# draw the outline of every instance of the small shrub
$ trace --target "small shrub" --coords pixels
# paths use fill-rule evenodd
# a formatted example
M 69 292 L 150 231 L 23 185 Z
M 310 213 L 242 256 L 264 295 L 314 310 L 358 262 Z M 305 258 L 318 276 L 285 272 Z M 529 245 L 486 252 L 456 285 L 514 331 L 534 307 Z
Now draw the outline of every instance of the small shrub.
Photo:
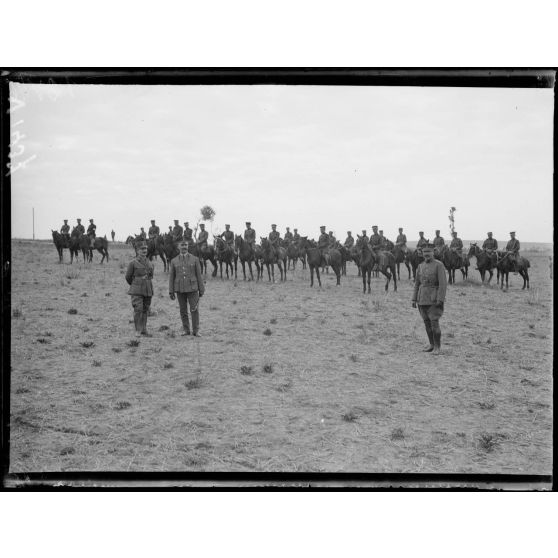
M 271 373 L 273 372 L 273 368 L 272 364 L 265 364 L 263 367 L 263 372 L 266 373 Z
M 357 356 L 353 354 L 351 354 L 350 357 L 349 357 L 352 362 L 357 362 Z
M 22 312 L 20 308 L 15 308 L 12 313 L 13 318 L 19 319 L 22 315 Z
M 111 295 L 110 291 L 109 293 L 108 291 L 106 294 L 105 292 L 105 297 L 110 297 Z
M 343 420 L 347 422 L 353 422 L 357 420 L 358 416 L 353 410 L 349 410 L 351 411 L 346 412 L 341 415 Z
M 232 304 L 235 305 L 237 304 L 237 300 L 232 300 Z
M 167 335 L 167 337 L 171 338 L 175 338 L 176 336 L 175 332 L 171 330 L 169 331 L 168 331 L 166 335 Z
M 159 327 L 159 331 L 164 331 L 169 330 L 169 326 L 165 325 L 163 325 Z
M 74 315 L 78 313 L 77 309 L 73 308 L 71 308 L 68 310 L 68 314 Z
M 52 332 L 48 331 L 43 334 L 46 337 L 51 337 L 53 336 Z
M 136 339 L 131 339 L 127 344 L 128 347 L 138 347 L 140 343 L 140 341 Z
M 273 333 L 272 332 L 269 328 L 266 328 L 263 332 L 264 335 L 269 336 Z
M 393 429 L 390 436 L 391 440 L 400 440 L 404 439 L 404 431 L 402 428 L 398 427 L 398 428 Z
M 86 342 L 81 342 L 81 346 L 84 348 L 90 348 L 94 346 L 95 345 L 94 342 L 90 341 L 84 341 Z
M 75 453 L 75 449 L 72 447 L 64 447 L 60 452 L 60 454 L 61 456 L 73 454 Z
M 482 433 L 479 438 L 479 445 L 480 449 L 485 450 L 483 451 L 489 452 L 493 451 L 498 442 L 495 436 L 491 434 L 487 433 Z
M 253 373 L 253 369 L 251 366 L 247 366 L 243 365 L 240 371 L 242 375 L 252 375 Z
M 479 407 L 484 410 L 489 410 L 494 408 L 495 407 L 495 403 L 492 401 L 488 402 L 484 401 L 478 403 Z
M 276 390 L 280 392 L 285 392 L 289 390 L 292 386 L 292 382 L 293 381 L 289 380 L 288 381 L 277 386 Z
M 270 321 L 271 324 L 277 324 L 277 320 L 276 318 L 272 318 Z
M 174 364 L 171 362 L 165 362 L 163 366 L 166 369 L 170 369 L 174 367 Z
M 200 376 L 199 376 L 194 379 L 190 380 L 185 383 L 185 387 L 189 390 L 196 389 L 200 388 L 202 385 L 202 380 Z
M 100 367 L 102 363 L 100 362 L 102 361 L 97 360 L 93 360 L 92 365 L 94 367 Z
M 46 344 L 50 343 L 50 341 L 44 338 L 39 338 L 38 337 L 37 342 L 42 344 Z
M 20 394 L 29 393 L 30 390 L 26 388 L 17 388 L 15 392 L 16 394 Z
M 116 409 L 119 410 L 123 410 L 128 408 L 131 407 L 131 403 L 130 403 L 126 401 L 118 401 L 115 406 Z
M 86 297 L 89 295 L 86 293 L 82 293 L 81 297 Z
M 111 349 L 113 350 L 112 351 L 116 353 L 120 353 L 122 350 L 121 348 L 115 347 Z

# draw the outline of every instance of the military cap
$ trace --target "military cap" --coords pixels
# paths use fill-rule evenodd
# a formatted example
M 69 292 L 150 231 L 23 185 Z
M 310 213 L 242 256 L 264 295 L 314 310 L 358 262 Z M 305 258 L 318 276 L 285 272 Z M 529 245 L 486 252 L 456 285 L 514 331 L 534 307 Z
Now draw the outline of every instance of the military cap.
M 452 231 L 451 235 L 452 234 L 453 235 L 457 235 L 457 231 Z
M 383 230 L 378 231 L 383 234 Z
M 273 227 L 274 227 L 278 226 L 275 224 L 270 225 Z
M 435 233 L 440 233 L 440 230 L 435 230 Z
M 186 239 L 184 239 L 180 241 L 179 245 L 188 245 L 189 243 L 190 242 Z
M 489 235 L 494 234 L 491 232 L 486 233 Z
M 249 222 L 244 223 L 247 225 L 251 226 L 251 222 L 247 221 Z
M 397 229 L 400 231 L 401 231 L 404 229 L 401 227 Z
M 290 228 L 288 227 L 286 227 L 286 230 L 290 230 Z
M 515 231 L 512 231 L 508 234 L 516 234 Z
M 81 218 L 77 218 L 77 221 L 80 222 L 81 220 Z
M 66 219 L 64 219 L 65 224 L 68 220 Z
M 152 218 L 151 223 L 155 223 L 155 220 L 153 219 Z
M 347 234 L 352 234 L 352 232 L 351 231 L 347 231 Z
M 377 229 L 378 227 L 379 226 L 376 225 L 372 226 L 372 229 Z
M 419 231 L 419 235 L 423 235 L 424 233 L 424 231 Z
M 140 242 L 136 244 L 136 246 L 137 249 L 143 248 L 147 248 L 147 243 L 143 241 Z
M 230 227 L 230 224 L 225 224 L 225 227 Z
M 200 227 L 205 227 L 205 224 L 204 223 L 200 223 Z
M 93 219 L 89 219 L 90 222 L 93 222 Z
M 366 229 L 364 229 L 362 230 L 363 234 L 366 234 L 367 230 L 366 232 Z
M 294 227 L 294 231 L 297 231 L 299 229 L 295 228 Z
M 174 222 L 177 223 L 180 221 L 177 219 L 175 219 Z
M 320 226 L 320 229 L 324 229 L 327 227 L 323 226 Z

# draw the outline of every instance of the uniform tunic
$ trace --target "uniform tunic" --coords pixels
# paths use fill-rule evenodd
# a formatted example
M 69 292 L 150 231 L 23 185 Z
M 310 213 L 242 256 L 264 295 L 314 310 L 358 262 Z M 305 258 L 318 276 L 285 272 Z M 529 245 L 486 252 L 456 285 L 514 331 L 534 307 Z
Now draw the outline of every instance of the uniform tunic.
M 396 243 L 396 244 L 403 247 L 406 246 L 407 240 L 407 238 L 405 234 L 400 234 L 397 236 Z
M 183 236 L 183 228 L 179 225 L 175 225 L 172 230 L 172 235 L 174 240 L 182 240 Z
M 286 232 L 284 236 L 284 240 L 287 242 L 292 242 L 293 240 L 293 234 L 289 231 L 290 232 Z
M 417 243 L 417 248 L 421 248 L 425 245 L 429 243 L 428 242 L 424 237 L 420 237 Z
M 438 236 L 433 239 L 433 243 L 434 247 L 441 247 L 445 245 L 445 241 L 443 237 L 439 236 Z
M 497 250 L 498 248 L 498 244 L 496 239 L 492 238 L 487 238 L 484 242 L 482 246 L 483 249 L 488 250 Z
M 254 229 L 250 228 L 244 231 L 244 240 L 253 247 L 255 246 L 256 240 L 256 233 Z
M 127 294 L 148 297 L 153 296 L 153 288 L 152 281 L 154 266 L 147 258 L 142 258 L 136 257 L 130 262 L 126 273 L 125 278 L 130 287 Z
M 229 230 L 230 231 L 223 231 L 220 236 L 221 237 L 225 240 L 226 244 L 232 248 L 234 248 L 234 232 Z
M 434 259 L 430 262 L 422 262 L 418 267 L 416 276 L 413 296 L 412 301 L 420 305 L 426 306 L 445 301 L 447 285 L 447 279 L 444 265 L 439 261 Z
M 381 238 L 379 234 L 377 233 L 375 233 L 371 235 L 369 242 L 370 246 L 373 247 L 379 246 L 381 242 Z
M 277 231 L 271 231 L 268 236 L 269 242 L 270 240 L 271 245 L 277 248 L 279 247 L 280 237 L 280 233 Z
M 66 224 L 61 227 L 60 232 L 63 234 L 68 235 L 70 230 L 70 226 Z
M 354 243 L 354 237 L 350 236 L 348 236 L 345 241 L 344 244 L 345 248 L 349 249 L 353 247 Z
M 463 248 L 463 244 L 461 240 L 457 237 L 456 237 L 451 241 L 450 245 L 450 249 L 458 250 L 462 250 Z
M 94 224 L 90 224 L 88 227 L 87 231 L 87 235 L 95 237 L 96 235 L 96 225 Z
M 293 234 L 293 242 L 298 243 L 300 240 L 301 237 L 298 233 L 298 232 Z
M 146 240 L 146 235 L 145 231 L 142 230 L 138 236 L 138 240 Z
M 78 224 L 77 226 L 76 224 L 75 230 L 82 234 L 86 233 L 85 232 L 85 229 L 83 225 L 82 224 Z
M 184 230 L 184 239 L 190 241 L 193 239 L 193 231 L 191 228 L 187 227 L 185 227 Z
M 330 238 L 328 234 L 324 232 L 320 234 L 320 236 L 318 240 L 318 248 L 321 250 L 326 250 L 329 246 Z
M 159 235 L 160 233 L 160 229 L 158 226 L 154 225 L 153 225 L 149 228 L 148 232 L 149 238 L 153 238 Z
M 520 243 L 518 239 L 514 238 L 509 240 L 506 246 L 506 251 L 508 251 L 512 252 L 516 254 L 520 249 Z
M 361 238 L 363 242 L 368 243 L 369 243 L 369 237 L 365 234 L 360 237 Z
M 204 230 L 203 230 L 199 232 L 197 243 L 199 248 L 202 249 L 206 248 L 207 246 L 208 232 Z

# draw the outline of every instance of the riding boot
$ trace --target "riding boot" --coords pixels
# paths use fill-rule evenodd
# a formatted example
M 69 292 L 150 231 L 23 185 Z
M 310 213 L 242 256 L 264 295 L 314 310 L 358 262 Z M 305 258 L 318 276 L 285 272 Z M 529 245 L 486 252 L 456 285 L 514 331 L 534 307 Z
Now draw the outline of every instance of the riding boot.
M 425 327 L 429 341 L 429 346 L 425 347 L 422 352 L 432 352 L 434 348 L 434 338 L 432 329 L 428 327 Z
M 134 312 L 134 324 L 135 328 L 136 336 L 139 336 L 141 334 L 142 326 L 142 312 Z
M 142 319 L 141 323 L 142 327 L 141 331 L 142 335 L 146 336 L 149 335 L 146 328 L 148 313 L 149 312 L 144 311 L 142 314 Z
M 434 339 L 434 347 L 433 354 L 439 355 L 441 351 L 441 332 L 435 332 L 433 333 Z

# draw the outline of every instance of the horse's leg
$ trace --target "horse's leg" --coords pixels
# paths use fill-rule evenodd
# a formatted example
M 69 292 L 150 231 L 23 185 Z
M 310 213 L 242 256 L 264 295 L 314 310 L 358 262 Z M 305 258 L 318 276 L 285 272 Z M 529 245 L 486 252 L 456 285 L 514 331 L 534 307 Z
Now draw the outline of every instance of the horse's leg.
M 397 290 L 397 279 L 395 271 L 395 267 L 393 266 L 391 267 L 391 271 L 393 278 L 394 288 L 394 292 L 398 291 Z
M 336 277 L 336 286 L 340 286 L 341 270 L 339 265 L 338 265 L 334 267 L 333 267 Z
M 319 268 L 319 266 L 316 266 L 316 275 L 320 288 L 322 287 L 320 275 Z
M 363 294 L 367 293 L 366 292 L 366 273 L 364 269 L 362 269 L 362 273 L 363 289 Z
M 368 294 L 371 294 L 371 290 L 370 283 L 371 285 L 372 268 L 370 267 L 369 266 L 365 273 L 364 269 L 363 271 L 363 275 L 364 274 L 366 273 L 367 277 L 368 289 Z

